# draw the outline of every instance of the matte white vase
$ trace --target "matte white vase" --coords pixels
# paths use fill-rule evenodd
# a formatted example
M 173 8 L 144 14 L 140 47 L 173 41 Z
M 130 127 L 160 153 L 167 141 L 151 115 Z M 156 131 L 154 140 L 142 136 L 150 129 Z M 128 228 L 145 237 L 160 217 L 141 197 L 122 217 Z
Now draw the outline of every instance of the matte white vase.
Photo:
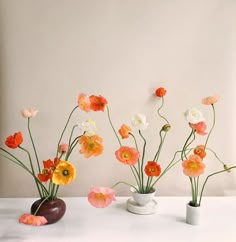
M 186 223 L 190 224 L 191 225 L 199 225 L 200 223 L 200 217 L 201 219 L 200 214 L 201 208 L 200 206 L 196 207 L 189 205 L 189 202 L 186 206 Z
M 157 212 L 157 205 L 158 205 L 155 199 L 154 200 L 156 191 L 153 189 L 154 190 L 150 193 L 144 194 L 138 193 L 135 189 L 131 187 L 130 192 L 131 190 L 132 198 L 128 199 L 127 202 L 127 210 L 133 213 L 143 215 L 148 214 L 152 214 Z

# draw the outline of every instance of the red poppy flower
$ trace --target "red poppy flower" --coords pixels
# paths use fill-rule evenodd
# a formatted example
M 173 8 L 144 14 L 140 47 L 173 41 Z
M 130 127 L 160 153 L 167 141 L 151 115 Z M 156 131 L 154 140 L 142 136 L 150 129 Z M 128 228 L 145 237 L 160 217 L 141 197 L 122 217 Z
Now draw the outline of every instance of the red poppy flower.
M 103 96 L 99 95 L 100 96 L 91 95 L 90 97 L 89 95 L 90 105 L 90 109 L 94 111 L 104 111 L 104 109 L 107 103 L 108 103 L 106 99 Z
M 159 165 L 154 161 L 148 161 L 148 162 L 145 167 L 145 172 L 147 176 L 159 176 L 161 172 L 161 168 L 160 165 Z
M 205 146 L 203 145 L 198 145 L 194 150 L 194 154 L 199 156 L 201 159 L 205 158 L 206 154 L 205 150 Z
M 161 97 L 165 96 L 166 92 L 166 91 L 167 90 L 162 87 L 161 87 L 157 89 L 156 90 L 155 92 L 156 96 Z
M 13 135 L 8 136 L 5 141 L 5 144 L 10 148 L 14 149 L 18 147 L 23 141 L 23 137 L 21 132 L 18 132 Z

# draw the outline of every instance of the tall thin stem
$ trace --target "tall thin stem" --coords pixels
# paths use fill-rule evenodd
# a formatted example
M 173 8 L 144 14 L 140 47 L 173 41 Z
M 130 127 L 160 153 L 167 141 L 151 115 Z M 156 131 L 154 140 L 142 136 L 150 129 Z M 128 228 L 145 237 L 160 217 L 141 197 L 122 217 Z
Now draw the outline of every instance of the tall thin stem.
M 120 146 L 122 145 L 120 140 L 117 134 L 115 129 L 111 120 L 110 113 L 108 105 L 106 105 L 106 106 L 108 117 L 109 122 L 116 137 L 118 141 Z

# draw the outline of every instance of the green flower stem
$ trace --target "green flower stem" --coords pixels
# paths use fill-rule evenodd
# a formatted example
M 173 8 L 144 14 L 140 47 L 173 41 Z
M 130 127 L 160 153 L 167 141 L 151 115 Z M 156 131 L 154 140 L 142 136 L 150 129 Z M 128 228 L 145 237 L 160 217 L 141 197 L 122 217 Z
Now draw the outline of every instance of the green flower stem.
M 120 184 L 124 184 L 128 186 L 132 187 L 139 193 L 140 193 L 139 189 L 136 189 L 138 188 L 128 183 L 123 181 L 120 181 L 116 183 L 110 188 L 115 188 L 116 186 Z
M 141 170 L 141 166 L 140 159 L 138 159 L 138 172 L 136 168 L 138 178 L 140 186 L 141 184 L 140 178 Z M 134 140 L 136 149 L 139 150 L 138 147 L 137 142 L 135 137 L 132 133 L 128 133 L 133 137 Z
M 36 177 L 32 161 L 31 156 L 28 150 L 24 148 L 19 145 L 18 147 L 23 150 L 23 151 L 27 153 L 30 163 L 32 174 L 33 172 L 35 182 L 40 196 L 42 199 L 42 194 L 40 189 L 38 183 L 35 178 Z
M 182 149 L 181 156 L 182 161 L 185 159 L 187 159 L 187 157 L 185 153 L 186 149 L 189 145 L 189 144 L 193 142 L 193 140 L 188 144 L 189 141 L 191 137 L 194 133 L 195 131 L 192 129 L 190 134 L 187 139 Z
M 153 160 L 156 161 L 157 161 L 161 152 L 161 149 L 163 145 L 167 132 L 166 131 L 163 139 L 162 135 L 162 131 L 164 130 L 160 130 L 159 134 L 160 138 L 160 143 L 156 153 Z
M 136 167 L 133 165 L 130 166 L 130 167 L 133 174 L 135 178 L 137 184 L 140 188 L 141 183 L 139 182 L 141 182 L 140 179 L 139 174 Z
M 225 165 L 225 163 L 217 156 L 216 151 L 215 153 L 212 149 L 208 148 L 206 149 L 209 150 L 214 154 L 217 159 L 221 164 Z
M 169 122 L 164 116 L 160 114 L 160 111 L 164 104 L 164 97 L 162 96 L 161 98 L 162 102 L 160 107 L 159 107 L 157 111 L 159 116 L 163 119 L 169 124 Z
M 77 105 L 78 106 L 74 107 L 70 113 L 66 123 L 64 127 L 60 137 L 57 145 L 57 149 L 56 156 L 54 157 L 58 157 L 58 152 L 59 146 L 61 142 L 63 136 L 68 125 L 72 115 L 74 112 L 79 106 Z
M 200 193 L 199 200 L 199 207 L 201 204 L 202 197 L 203 195 L 204 189 L 209 178 L 213 176 L 227 171 L 228 172 L 232 169 L 236 168 L 236 166 L 231 166 L 233 167 L 229 167 L 228 169 L 221 170 L 213 173 L 207 176 L 204 182 Z
M 27 128 L 28 126 L 28 131 L 30 138 L 33 148 L 37 163 L 38 168 L 38 172 L 41 173 L 41 171 L 38 157 L 36 149 L 32 135 L 30 127 L 30 118 L 28 118 L 28 123 Z
M 29 168 L 25 166 L 23 162 L 22 162 L 16 157 L 10 153 L 6 150 L 0 147 L 0 151 L 1 150 L 5 153 L 9 155 L 10 156 L 5 155 L 2 152 L 1 155 L 2 156 L 7 159 L 13 162 L 17 165 L 23 168 L 29 173 L 33 176 L 36 181 L 41 187 L 44 192 L 48 193 L 46 188 L 45 187 L 38 179 L 35 175 L 35 174 L 32 173 L 30 169 L 27 169 Z M 8 157 L 11 156 L 13 158 Z
M 116 137 L 118 141 L 120 146 L 122 146 L 121 142 L 116 132 L 111 120 L 110 113 L 108 105 L 106 105 L 107 113 L 109 122 Z
M 49 197 L 50 196 L 46 197 L 45 197 L 39 205 L 34 214 L 33 214 L 35 217 L 38 211 L 42 205 Z
M 205 150 L 210 136 L 212 132 L 215 125 L 216 119 L 216 115 L 215 111 L 214 104 L 210 105 L 212 106 L 213 114 L 213 123 L 211 128 L 208 134 L 207 138 L 205 142 Z
M 162 176 L 164 176 L 167 172 L 168 171 L 180 161 L 182 160 L 180 159 L 176 161 L 175 160 L 177 153 L 182 153 L 182 149 L 181 151 L 176 151 L 171 161 L 164 170 L 156 179 L 153 183 L 153 184 L 150 185 L 150 188 L 154 186 Z M 188 149 L 188 153 L 190 153 L 192 149 Z
M 75 148 L 79 141 L 79 138 L 83 135 L 81 135 L 77 137 L 72 141 L 74 142 L 70 143 L 69 142 L 69 147 L 65 157 L 66 162 L 69 158 L 69 157 L 71 154 L 74 148 Z
M 144 160 L 146 147 L 146 140 L 142 134 L 140 129 L 139 132 L 139 133 L 141 137 L 142 138 L 144 143 L 143 145 L 143 149 L 141 163 L 141 188 L 144 193 L 144 176 L 143 172 L 144 168 L 143 169 L 144 164 Z

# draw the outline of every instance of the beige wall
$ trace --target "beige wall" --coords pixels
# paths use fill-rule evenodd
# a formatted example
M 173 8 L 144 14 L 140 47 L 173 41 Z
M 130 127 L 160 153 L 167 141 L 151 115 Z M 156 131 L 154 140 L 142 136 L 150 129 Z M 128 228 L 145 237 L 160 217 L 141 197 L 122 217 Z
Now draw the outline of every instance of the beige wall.
M 70 111 L 76 105 L 77 93 L 103 94 L 108 100 L 114 125 L 118 128 L 122 122 L 128 123 L 132 115 L 137 112 L 145 113 L 150 119 L 150 123 L 155 126 L 155 103 L 151 96 L 157 86 L 163 86 L 169 91 L 166 97 L 165 112 L 173 127 L 165 145 L 160 161 L 166 164 L 176 149 L 180 148 L 189 131 L 182 113 L 190 106 L 201 108 L 206 117 L 210 117 L 209 109 L 200 105 L 201 97 L 218 93 L 222 96 L 217 106 L 217 125 L 209 144 L 227 164 L 236 164 L 236 156 L 234 150 L 236 138 L 235 118 L 236 39 L 235 25 L 236 21 L 236 1 L 232 0 L 105 0 L 20 0 L 0 0 L 0 94 L 0 141 L 2 145 L 8 135 L 20 130 L 26 135 L 26 121 L 18 113 L 24 107 L 36 106 L 40 111 L 32 124 L 32 130 L 41 160 L 53 157 L 60 132 Z M 92 185 L 109 186 L 119 180 L 133 182 L 130 170 L 114 160 L 114 151 L 118 145 L 104 113 L 90 114 L 86 115 L 81 112 L 73 121 L 81 122 L 86 117 L 92 116 L 97 122 L 98 132 L 104 139 L 105 149 L 102 156 L 87 160 L 76 151 L 72 157 L 78 172 L 76 181 L 60 190 L 60 196 L 85 196 Z M 0 197 L 20 197 L 37 195 L 31 179 L 24 171 L 0 157 Z M 183 175 L 180 163 L 157 185 L 158 195 L 190 195 L 189 179 Z M 230 174 L 222 174 L 209 182 L 205 192 L 209 195 L 219 195 L 235 193 L 236 187 L 235 171 Z M 117 195 L 128 195 L 128 187 L 121 186 L 117 188 Z M 209 170 L 218 169 L 218 164 L 210 159 L 206 161 Z M 151 128 L 145 132 L 148 139 L 154 141 L 158 136 L 153 134 Z M 153 157 L 154 147 L 150 144 L 147 156 Z M 29 142 L 26 137 L 23 145 L 28 146 Z

